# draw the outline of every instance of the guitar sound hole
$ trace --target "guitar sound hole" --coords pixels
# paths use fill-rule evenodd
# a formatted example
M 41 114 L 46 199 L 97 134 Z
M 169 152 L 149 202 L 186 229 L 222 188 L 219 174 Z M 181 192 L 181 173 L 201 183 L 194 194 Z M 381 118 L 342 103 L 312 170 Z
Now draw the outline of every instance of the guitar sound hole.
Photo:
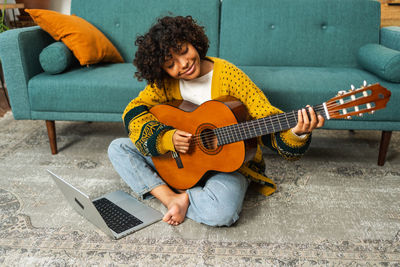
M 213 150 L 217 149 L 217 138 L 212 129 L 205 129 L 201 132 L 200 136 L 201 142 L 203 147 L 208 150 Z

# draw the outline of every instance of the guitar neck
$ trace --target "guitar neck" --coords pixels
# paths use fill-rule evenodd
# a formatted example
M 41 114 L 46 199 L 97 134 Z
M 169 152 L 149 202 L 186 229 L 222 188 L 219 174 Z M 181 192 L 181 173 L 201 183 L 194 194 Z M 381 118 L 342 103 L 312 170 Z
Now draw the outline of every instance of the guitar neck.
M 298 122 L 298 111 L 291 111 L 293 112 L 282 113 L 255 120 L 248 121 L 215 129 L 214 128 L 214 132 L 217 137 L 218 141 L 218 145 L 223 145 L 240 141 L 245 140 L 264 135 L 277 132 L 283 131 L 292 128 L 296 126 Z M 324 103 L 319 105 L 313 106 L 314 111 L 318 114 L 323 116 L 326 119 L 328 119 L 326 107 Z

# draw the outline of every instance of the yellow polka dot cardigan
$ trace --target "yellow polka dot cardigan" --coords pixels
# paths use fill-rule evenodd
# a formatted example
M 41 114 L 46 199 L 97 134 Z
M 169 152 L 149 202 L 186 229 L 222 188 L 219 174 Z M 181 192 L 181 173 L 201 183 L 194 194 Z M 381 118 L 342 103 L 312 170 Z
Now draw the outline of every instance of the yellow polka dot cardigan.
M 179 81 L 171 78 L 164 81 L 164 89 L 149 85 L 134 99 L 127 106 L 123 114 L 123 121 L 130 138 L 142 154 L 148 156 L 156 156 L 174 150 L 172 140 L 172 136 L 175 130 L 171 127 L 161 123 L 148 111 L 152 106 L 174 100 L 182 100 L 179 87 Z M 250 116 L 254 119 L 258 119 L 283 112 L 271 105 L 264 94 L 250 79 L 245 73 L 232 64 L 222 59 L 209 57 L 208 59 L 214 62 L 214 70 L 212 79 L 211 98 L 215 99 L 222 96 L 232 96 L 238 99 L 246 106 Z M 289 160 L 294 160 L 300 158 L 306 151 L 310 143 L 311 137 L 310 135 L 305 138 L 301 138 L 293 134 L 291 130 L 266 135 L 259 138 L 259 144 L 264 145 L 279 153 L 280 155 Z M 238 171 L 250 179 L 258 183 L 257 187 L 260 192 L 266 195 L 272 194 L 276 189 L 275 183 L 264 175 L 265 169 L 265 165 L 262 156 L 260 145 L 254 159 L 242 166 Z

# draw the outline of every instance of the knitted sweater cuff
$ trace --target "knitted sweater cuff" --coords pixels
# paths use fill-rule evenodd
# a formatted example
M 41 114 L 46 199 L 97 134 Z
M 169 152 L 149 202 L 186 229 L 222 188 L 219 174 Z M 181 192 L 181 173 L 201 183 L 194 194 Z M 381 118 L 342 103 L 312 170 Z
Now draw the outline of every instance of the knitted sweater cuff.
M 158 148 L 161 154 L 164 154 L 168 152 L 169 151 L 175 151 L 175 148 L 172 139 L 173 134 L 175 133 L 176 129 L 172 129 L 172 130 L 165 131 L 161 137 L 161 141 Z
M 296 148 L 298 148 L 304 146 L 308 140 L 310 134 L 299 136 L 295 134 L 294 134 L 292 130 L 288 130 L 280 133 L 283 139 L 285 139 L 290 146 Z

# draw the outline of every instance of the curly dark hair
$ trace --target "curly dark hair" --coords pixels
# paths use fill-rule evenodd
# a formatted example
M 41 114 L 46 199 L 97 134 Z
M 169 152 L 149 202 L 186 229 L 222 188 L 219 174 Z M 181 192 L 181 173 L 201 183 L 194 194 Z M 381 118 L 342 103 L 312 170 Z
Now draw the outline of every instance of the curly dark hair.
M 155 85 L 160 88 L 164 88 L 164 79 L 170 76 L 162 69 L 163 64 L 171 57 L 170 48 L 177 52 L 181 50 L 181 45 L 186 42 L 188 42 L 194 46 L 199 54 L 200 58 L 204 60 L 209 47 L 209 41 L 206 35 L 203 27 L 198 25 L 194 19 L 190 16 L 183 17 L 179 16 L 173 17 L 167 16 L 157 20 L 157 23 L 151 27 L 148 33 L 137 37 L 135 44 L 138 48 L 133 63 L 137 68 L 137 72 L 135 72 L 135 77 L 140 81 L 146 80 L 148 84 Z

